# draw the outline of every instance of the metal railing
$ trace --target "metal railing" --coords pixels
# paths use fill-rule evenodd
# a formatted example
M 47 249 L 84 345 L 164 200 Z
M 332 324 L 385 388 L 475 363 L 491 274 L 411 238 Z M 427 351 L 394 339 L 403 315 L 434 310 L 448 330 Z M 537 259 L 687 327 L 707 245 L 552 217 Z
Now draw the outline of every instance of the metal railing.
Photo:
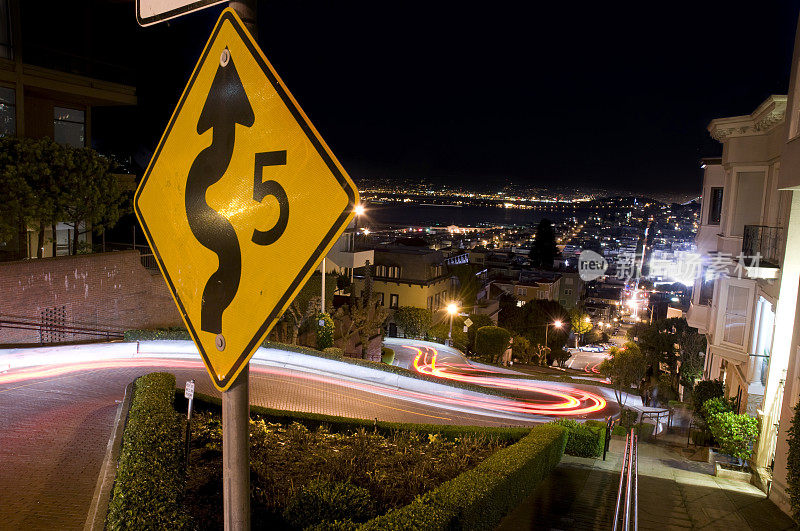
M 102 338 L 107 340 L 124 339 L 125 328 L 117 326 L 101 326 L 96 323 L 83 322 L 71 320 L 61 323 L 50 321 L 41 317 L 0 314 L 0 329 L 27 330 L 38 332 L 38 343 L 57 343 Z
M 782 259 L 784 244 L 784 229 L 780 227 L 775 227 L 760 225 L 745 225 L 744 228 L 742 246 L 742 254 L 748 266 L 764 266 L 779 267 Z
M 626 531 L 631 529 L 638 530 L 638 453 L 637 436 L 632 429 L 626 437 L 626 447 L 623 459 L 614 516 L 613 531 L 620 529 Z

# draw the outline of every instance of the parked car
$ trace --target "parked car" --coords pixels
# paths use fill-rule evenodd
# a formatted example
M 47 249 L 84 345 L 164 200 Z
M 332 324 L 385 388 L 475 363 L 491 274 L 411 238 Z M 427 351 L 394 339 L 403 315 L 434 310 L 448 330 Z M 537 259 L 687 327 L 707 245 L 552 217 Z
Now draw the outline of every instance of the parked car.
M 587 345 L 581 346 L 580 345 L 579 350 L 586 352 L 603 352 L 604 348 L 600 346 L 591 344 L 593 345 Z

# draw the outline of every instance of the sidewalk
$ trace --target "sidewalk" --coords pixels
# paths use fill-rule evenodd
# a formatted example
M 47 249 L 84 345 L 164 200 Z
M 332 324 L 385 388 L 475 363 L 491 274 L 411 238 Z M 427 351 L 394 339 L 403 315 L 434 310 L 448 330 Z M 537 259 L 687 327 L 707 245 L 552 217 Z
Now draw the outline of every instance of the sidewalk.
M 764 493 L 751 484 L 714 477 L 712 464 L 687 460 L 679 449 L 648 443 L 639 443 L 639 528 L 664 530 L 677 529 L 723 529 L 727 531 L 754 529 L 775 531 L 796 528 L 792 520 L 767 499 Z M 565 456 L 550 476 L 511 514 L 502 521 L 499 530 L 506 531 L 525 529 L 611 529 L 625 440 L 615 436 L 606 461 Z

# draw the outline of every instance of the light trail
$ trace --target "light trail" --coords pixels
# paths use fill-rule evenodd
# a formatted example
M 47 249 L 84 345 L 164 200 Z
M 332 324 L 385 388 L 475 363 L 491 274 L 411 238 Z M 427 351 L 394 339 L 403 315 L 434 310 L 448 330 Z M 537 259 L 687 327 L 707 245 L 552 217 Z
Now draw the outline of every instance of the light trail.
M 533 393 L 534 397 L 528 398 L 508 399 L 500 398 L 496 399 L 488 398 L 482 401 L 488 407 L 494 407 L 504 411 L 542 415 L 574 416 L 595 413 L 606 408 L 607 402 L 603 397 L 583 389 L 554 384 L 550 385 L 533 380 L 517 379 L 490 375 L 502 373 L 488 369 L 479 369 L 465 363 L 451 363 L 438 360 L 438 350 L 433 347 L 419 347 L 405 344 L 404 347 L 416 351 L 413 367 L 417 372 L 451 380 L 495 388 Z

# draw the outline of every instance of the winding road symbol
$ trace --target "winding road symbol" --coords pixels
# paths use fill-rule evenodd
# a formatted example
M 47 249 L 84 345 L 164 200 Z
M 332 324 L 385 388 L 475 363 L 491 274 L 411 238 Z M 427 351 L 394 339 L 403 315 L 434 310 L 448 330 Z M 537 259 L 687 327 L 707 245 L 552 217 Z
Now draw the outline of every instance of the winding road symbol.
M 181 318 L 194 341 L 216 387 L 223 392 L 232 384 L 353 218 L 358 190 L 233 10 L 228 8 L 221 13 L 134 196 L 134 209 Z
M 197 124 L 197 133 L 202 134 L 212 128 L 212 144 L 197 155 L 188 173 L 185 195 L 185 206 L 188 223 L 192 233 L 202 245 L 217 254 L 219 262 L 218 269 L 208 280 L 203 291 L 201 307 L 201 330 L 217 334 L 222 333 L 222 314 L 235 297 L 239 286 L 241 274 L 241 252 L 237 236 L 233 226 L 227 219 L 209 206 L 206 199 L 206 190 L 222 178 L 230 164 L 235 143 L 236 123 L 248 128 L 254 124 L 255 116 L 230 53 L 226 49 Z M 261 171 L 264 166 L 286 164 L 286 150 L 255 154 L 254 200 L 259 202 L 269 195 L 276 197 L 280 209 L 279 220 L 273 228 L 263 232 L 255 229 L 251 241 L 259 245 L 269 245 L 277 241 L 286 229 L 289 211 L 288 197 L 282 186 L 277 181 L 262 182 Z

